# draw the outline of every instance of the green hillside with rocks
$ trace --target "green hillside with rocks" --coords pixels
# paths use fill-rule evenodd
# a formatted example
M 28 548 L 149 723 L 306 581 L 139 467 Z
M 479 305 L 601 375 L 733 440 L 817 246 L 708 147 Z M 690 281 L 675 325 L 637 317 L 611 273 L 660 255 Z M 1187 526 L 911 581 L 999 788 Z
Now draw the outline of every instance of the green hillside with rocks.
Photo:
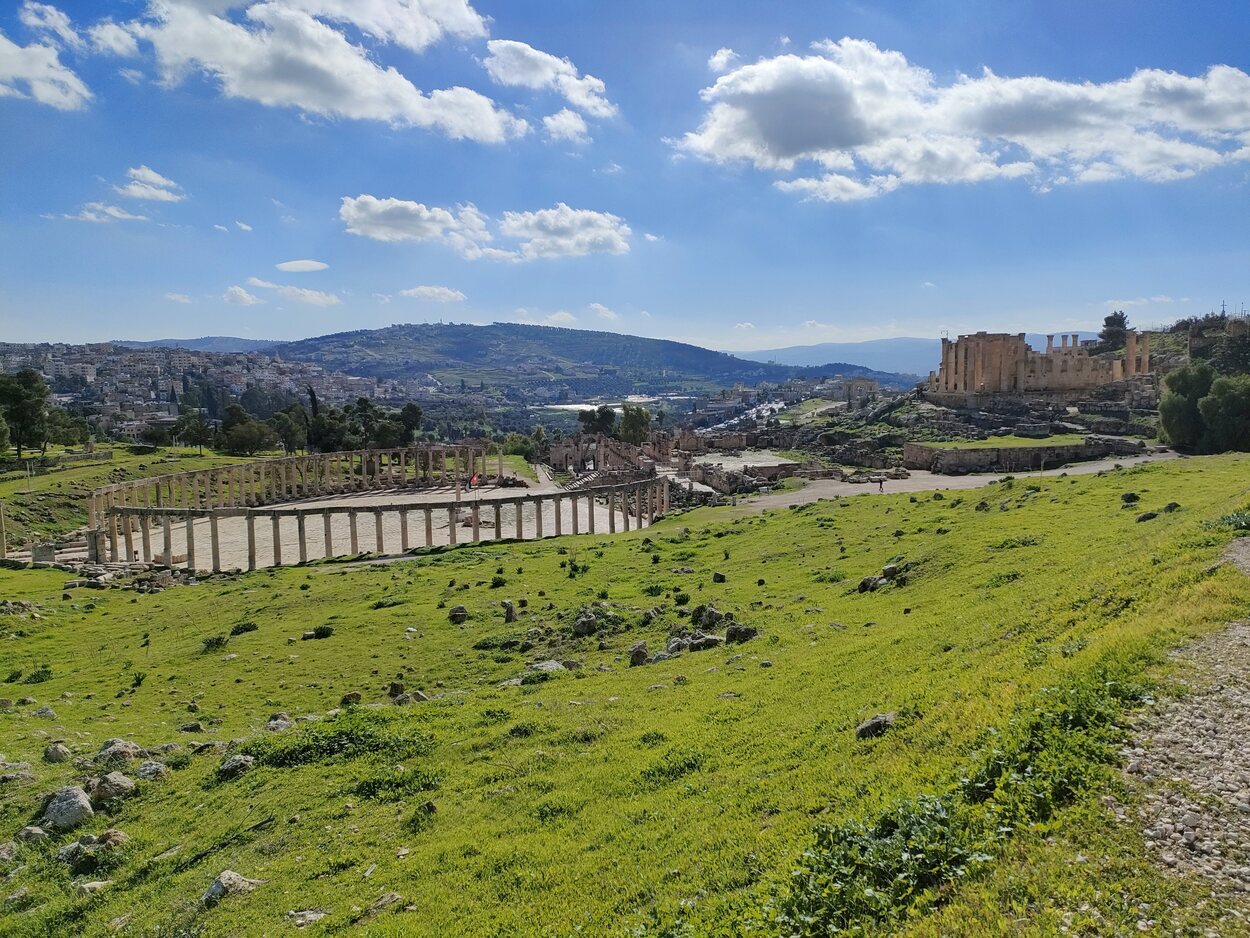
M 1007 480 L 970 491 L 857 497 L 762 512 L 750 504 L 678 514 L 640 532 L 424 551 L 396 563 L 323 563 L 213 578 L 160 592 L 71 589 L 57 570 L 0 569 L 0 754 L 0 935 L 523 935 L 1112 934 L 1237 934 L 1247 905 L 1159 862 L 1134 819 L 1153 783 L 1123 772 L 1140 709 L 1176 691 L 1181 666 L 1168 654 L 1250 611 L 1250 579 L 1221 558 L 1247 520 L 1250 457 L 1176 460 L 1089 476 Z

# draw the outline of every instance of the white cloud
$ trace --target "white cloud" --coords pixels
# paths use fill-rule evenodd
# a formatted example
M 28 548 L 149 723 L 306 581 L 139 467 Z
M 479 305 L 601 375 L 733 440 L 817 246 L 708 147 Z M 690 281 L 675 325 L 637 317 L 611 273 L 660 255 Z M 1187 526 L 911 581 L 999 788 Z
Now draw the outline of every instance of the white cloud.
M 393 298 L 389 294 L 375 293 L 374 292 L 373 297 L 379 304 L 389 304 Z
M 213 228 L 218 231 L 228 233 L 229 229 L 222 225 L 218 224 L 214 224 Z
M 737 62 L 739 57 L 735 51 L 727 47 L 722 47 L 710 56 L 707 63 L 710 70 L 718 74 L 726 72 Z
M 613 161 L 604 165 L 598 172 L 604 175 L 616 175 L 623 171 L 623 167 L 618 163 Z
M 554 208 L 533 212 L 505 212 L 500 223 L 500 231 L 504 235 L 521 241 L 520 254 L 522 258 L 565 256 L 580 256 L 592 253 L 624 254 L 629 252 L 630 228 L 618 217 L 609 213 L 573 209 L 561 201 Z
M 250 293 L 242 287 L 236 285 L 228 288 L 223 295 L 223 300 L 228 303 L 248 306 L 262 304 L 263 300 Z
M 867 41 L 847 39 L 814 43 L 810 55 L 784 54 L 733 69 L 701 93 L 708 107 L 699 128 L 675 142 L 679 150 L 717 163 L 748 162 L 762 170 L 802 174 L 777 181 L 777 188 L 830 202 L 873 198 L 905 185 L 981 182 L 996 179 L 1028 178 L 1036 188 L 1128 178 L 1160 182 L 1183 178 L 1224 163 L 1250 160 L 1250 75 L 1229 66 L 1214 66 L 1198 77 L 1145 68 L 1118 82 L 1076 84 L 1041 77 L 1001 78 L 989 71 L 942 86 L 929 71 Z
M 142 71 L 134 68 L 120 68 L 118 74 L 133 85 L 139 85 L 145 81 L 146 77 Z
M 653 315 L 649 311 L 645 310 L 641 310 L 639 314 L 642 318 L 651 319 Z
M 371 195 L 342 198 L 339 215 L 350 233 L 384 242 L 411 241 L 433 241 L 446 244 L 466 259 L 528 260 L 540 257 L 577 256 L 593 253 L 628 253 L 630 229 L 619 217 L 608 213 L 574 209 L 562 202 L 553 208 L 534 212 L 505 212 L 496 225 L 501 236 L 519 242 L 513 249 L 488 246 L 494 241 L 489 219 L 471 203 L 459 204 L 454 210 L 391 198 L 379 199 Z
M 534 48 L 523 42 L 511 40 L 492 40 L 487 43 L 489 55 L 484 64 L 491 77 L 501 85 L 556 90 L 574 107 L 593 117 L 612 117 L 617 111 L 616 106 L 605 97 L 605 85 L 601 80 L 589 75 L 582 76 L 572 62 Z
M 178 184 L 156 172 L 145 165 L 129 169 L 127 174 L 131 181 L 121 186 L 114 186 L 114 191 L 128 198 L 143 200 L 173 202 L 183 201 L 186 197 L 185 193 L 181 192 Z
M 649 242 L 657 242 L 662 240 L 661 236 L 647 232 L 649 233 L 644 233 L 644 238 Z
M 108 19 L 90 27 L 87 32 L 93 48 L 98 52 L 124 58 L 137 57 L 139 50 L 135 37 L 124 27 Z
M 922 283 L 922 287 L 927 288 L 935 288 L 936 285 L 930 281 L 925 281 Z
M 341 301 L 339 297 L 333 294 L 321 291 L 278 284 L 270 282 L 251 276 L 247 281 L 248 286 L 274 291 L 283 298 L 304 304 L 324 307 L 338 305 Z
M 238 229 L 244 232 L 252 232 L 254 228 L 250 225 L 241 221 L 236 221 L 235 224 Z
M 584 144 L 590 141 L 587 123 L 580 114 L 565 107 L 558 112 L 543 118 L 543 123 L 549 138 L 553 140 L 563 140 L 578 144 Z
M 18 46 L 0 32 L 0 97 L 28 98 L 60 110 L 81 110 L 93 97 L 92 93 L 73 71 L 60 63 L 58 50 L 53 45 L 37 44 Z
M 619 315 L 615 311 L 604 305 L 596 302 L 589 305 L 589 309 L 596 314 L 599 318 L 610 321 L 615 321 L 619 319 Z
M 546 317 L 545 322 L 552 325 L 568 325 L 576 323 L 576 317 L 568 311 L 560 310 Z
M 349 24 L 370 36 L 414 48 L 433 39 L 432 25 L 455 34 L 473 33 L 484 26 L 472 24 L 468 5 L 454 0 L 427 0 L 415 5 L 389 0 L 277 0 L 249 4 L 227 0 L 165 0 L 151 5 L 148 17 L 132 25 L 133 34 L 152 43 L 163 83 L 172 87 L 196 71 L 216 82 L 225 96 L 249 100 L 273 107 L 292 107 L 313 115 L 377 121 L 434 130 L 451 138 L 497 143 L 526 133 L 527 124 L 465 86 L 421 92 L 397 68 L 380 66 L 365 48 L 325 20 Z M 244 7 L 241 20 L 230 19 L 229 8 Z
M 19 12 L 19 21 L 28 28 L 45 37 L 54 44 L 62 44 L 67 48 L 76 50 L 82 48 L 83 40 L 74 29 L 69 16 L 55 7 L 48 4 L 26 0 Z
M 98 223 L 106 223 L 116 221 L 148 221 L 146 216 L 131 213 L 119 207 L 100 202 L 91 202 L 85 204 L 78 214 L 60 216 L 67 219 Z
M 754 324 L 748 321 L 749 322 L 739 322 L 735 324 L 733 328 L 737 330 L 752 330 L 756 328 Z
M 444 286 L 423 285 L 399 291 L 402 296 L 441 303 L 458 302 L 466 299 L 465 294 L 458 290 Z
M 276 264 L 275 268 L 281 271 L 291 273 L 297 273 L 318 272 L 326 269 L 330 266 L 323 262 L 309 259 L 297 259 Z
M 164 293 L 164 299 L 171 302 L 182 304 L 190 304 L 192 301 L 190 296 L 186 294 L 171 292 Z

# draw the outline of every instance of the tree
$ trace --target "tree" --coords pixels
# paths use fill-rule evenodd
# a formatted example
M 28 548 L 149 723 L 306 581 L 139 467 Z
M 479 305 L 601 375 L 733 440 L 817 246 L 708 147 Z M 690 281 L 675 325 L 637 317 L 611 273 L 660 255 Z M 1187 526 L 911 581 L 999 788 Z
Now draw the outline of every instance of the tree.
M 175 426 L 175 435 L 186 445 L 195 445 L 201 454 L 204 446 L 212 443 L 215 434 L 212 425 L 207 422 L 200 411 L 184 412 L 179 418 Z
M 11 441 L 21 459 L 23 447 L 36 448 L 42 446 L 46 438 L 46 420 L 49 389 L 42 376 L 35 370 L 28 368 L 20 371 L 15 375 L 0 375 L 0 412 L 9 428 Z
M 608 405 L 604 404 L 595 409 L 587 409 L 579 412 L 578 419 L 584 433 L 593 435 L 598 434 L 611 435 L 616 424 L 616 411 Z
M 293 414 L 288 411 L 282 411 L 275 414 L 270 418 L 269 423 L 282 447 L 287 454 L 292 454 L 306 447 L 308 438 L 306 426 L 304 422 L 299 419 L 299 414 Z M 298 412 L 302 414 L 302 407 Z
M 400 421 L 406 432 L 408 441 L 414 439 L 421 429 L 423 417 L 423 409 L 415 403 L 409 401 L 401 410 L 399 416 Z
M 90 431 L 86 421 L 79 417 L 75 417 L 62 408 L 49 408 L 46 417 L 47 431 L 45 435 L 45 441 L 65 446 L 72 446 L 85 442 L 89 436 Z
M 1165 379 L 1165 393 L 1159 404 L 1160 426 L 1165 441 L 1178 449 L 1193 450 L 1199 449 L 1205 430 L 1205 423 L 1199 408 L 1199 401 L 1208 394 L 1216 377 L 1215 371 L 1205 361 L 1187 365 L 1168 374 Z
M 1211 384 L 1209 394 L 1200 399 L 1198 407 L 1206 429 L 1200 447 L 1206 452 L 1250 451 L 1250 376 L 1218 378 Z
M 372 431 L 367 443 L 367 448 L 388 449 L 394 449 L 400 447 L 410 438 L 403 424 L 399 420 L 383 419 L 374 423 Z
M 625 404 L 620 422 L 618 434 L 621 439 L 636 446 L 648 438 L 650 431 L 651 416 L 648 410 L 642 406 Z
M 221 424 L 223 432 L 228 432 L 235 427 L 253 420 L 252 416 L 241 404 L 233 403 L 226 407 L 223 419 Z
M 1125 347 L 1127 339 L 1128 317 L 1123 311 L 1117 310 L 1105 317 L 1102 329 L 1099 334 L 1099 350 L 1104 351 L 1112 351 Z
M 170 434 L 167 428 L 157 426 L 146 426 L 139 434 L 139 439 L 144 443 L 154 448 L 159 448 L 169 445 L 170 439 Z
M 277 442 L 276 434 L 268 424 L 260 421 L 252 420 L 236 425 L 224 433 L 224 446 L 227 452 L 234 455 L 253 456 L 262 451 L 273 448 Z
M 323 409 L 311 420 L 308 432 L 308 444 L 317 451 L 323 453 L 340 451 L 355 448 L 348 422 L 343 412 L 336 408 Z
M 537 449 L 542 449 L 546 443 L 546 433 L 543 425 L 536 425 L 532 428 L 531 437 Z
M 9 427 L 1 414 L 0 417 L 0 452 L 7 450 L 10 444 L 10 434 Z

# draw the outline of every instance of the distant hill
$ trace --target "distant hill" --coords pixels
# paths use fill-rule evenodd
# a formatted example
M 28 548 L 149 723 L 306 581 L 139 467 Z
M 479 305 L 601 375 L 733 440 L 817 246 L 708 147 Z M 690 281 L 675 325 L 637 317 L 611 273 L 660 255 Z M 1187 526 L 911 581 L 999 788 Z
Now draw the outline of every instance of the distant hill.
M 191 339 L 162 339 L 146 341 L 124 340 L 113 340 L 113 344 L 131 348 L 180 348 L 189 350 L 216 353 L 232 353 L 262 351 L 270 348 L 277 344 L 274 340 L 258 340 L 224 336 L 208 336 Z
M 799 366 L 817 365 L 832 360 L 853 361 L 865 367 L 883 371 L 926 375 L 939 366 L 941 344 L 938 338 L 899 337 L 851 343 L 824 343 L 739 353 L 742 357 L 757 361 Z M 1025 338 L 1034 349 L 1044 350 L 1047 341 L 1044 334 L 1028 333 Z M 1082 340 L 1098 338 L 1096 332 L 1078 332 Z
M 888 386 L 906 387 L 915 382 L 912 375 L 881 371 L 846 362 L 818 363 L 818 368 L 757 362 L 685 343 L 602 332 L 510 323 L 485 325 L 441 324 L 398 324 L 386 328 L 339 333 L 275 345 L 271 351 L 285 359 L 313 362 L 330 369 L 363 376 L 394 378 L 429 373 L 444 382 L 486 383 L 527 388 L 558 385 L 579 396 L 657 392 L 784 380 L 793 377 L 836 373 L 873 378 Z

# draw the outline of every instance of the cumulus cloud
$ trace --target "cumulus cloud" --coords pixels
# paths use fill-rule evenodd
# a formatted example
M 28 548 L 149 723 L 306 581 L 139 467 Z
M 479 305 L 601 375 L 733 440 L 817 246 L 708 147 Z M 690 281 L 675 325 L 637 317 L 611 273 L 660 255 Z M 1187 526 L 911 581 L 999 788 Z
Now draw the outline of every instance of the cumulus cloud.
M 218 224 L 214 224 L 213 227 L 216 230 L 224 233 L 228 233 L 229 229 L 222 225 Z
M 1185 178 L 1218 165 L 1250 159 L 1250 75 L 1229 66 L 1214 66 L 1198 77 L 1145 68 L 1118 82 L 1076 84 L 1042 77 L 1003 78 L 988 70 L 944 85 L 897 51 L 882 50 L 867 40 L 846 39 L 814 43 L 809 55 L 784 54 L 732 69 L 701 93 L 708 108 L 698 129 L 675 141 L 679 150 L 717 163 L 748 162 L 759 169 L 799 175 L 777 181 L 778 188 L 825 201 L 852 201 L 873 198 L 910 184 L 976 183 L 996 179 L 1027 178 L 1036 188 L 1128 178 L 1159 182 Z
M 496 143 L 524 134 L 528 125 L 476 91 L 460 86 L 423 93 L 395 67 L 384 67 L 334 23 L 348 25 L 377 40 L 420 50 L 443 34 L 481 35 L 486 27 L 467 4 L 453 0 L 427 0 L 405 3 L 395 0 L 274 0 L 249 4 L 219 0 L 167 0 L 150 6 L 148 16 L 130 25 L 133 34 L 151 43 L 163 83 L 173 87 L 195 72 L 217 83 L 225 96 L 249 100 L 273 107 L 289 107 L 323 117 L 371 120 L 432 130 L 451 138 Z M 239 18 L 231 18 L 231 8 L 244 7 Z
M 60 110 L 80 110 L 92 99 L 92 93 L 73 71 L 60 62 L 58 49 L 52 44 L 35 44 L 19 47 L 0 32 L 0 97 L 28 98 Z
M 615 321 L 619 319 L 619 315 L 612 309 L 600 303 L 591 303 L 589 309 L 596 314 L 599 318 L 610 321 Z
M 24 26 L 55 44 L 59 44 L 71 49 L 81 49 L 84 41 L 73 27 L 69 16 L 55 7 L 48 4 L 26 0 L 19 11 L 19 20 Z
M 752 330 L 756 328 L 752 322 L 747 321 L 736 323 L 733 328 L 737 330 Z
M 466 299 L 465 294 L 458 290 L 444 286 L 424 285 L 399 291 L 402 296 L 441 303 L 458 302 Z
M 131 213 L 117 206 L 99 202 L 89 202 L 84 205 L 77 214 L 60 216 L 67 219 L 97 223 L 107 223 L 115 221 L 148 221 L 146 216 Z
M 584 118 L 578 112 L 565 108 L 554 114 L 543 118 L 543 124 L 548 136 L 552 140 L 561 140 L 579 144 L 586 143 L 590 141 L 588 126 Z
M 289 261 L 281 262 L 275 265 L 276 269 L 284 272 L 295 273 L 318 272 L 326 269 L 330 266 L 324 262 L 307 259 L 298 259 Z
M 274 291 L 280 296 L 286 299 L 308 305 L 324 307 L 337 305 L 341 302 L 338 296 L 321 291 L 273 283 L 251 276 L 247 281 L 248 286 Z
M 228 303 L 247 306 L 262 304 L 264 301 L 258 297 L 250 293 L 241 286 L 236 285 L 228 288 L 223 295 L 222 299 Z
M 497 224 L 499 236 L 517 242 L 512 248 L 491 247 L 495 237 L 491 230 L 491 220 L 470 203 L 458 205 L 454 210 L 393 198 L 380 199 L 370 195 L 342 198 L 339 214 L 349 233 L 384 242 L 411 241 L 432 241 L 446 244 L 466 259 L 529 260 L 541 257 L 578 256 L 594 253 L 624 254 L 628 252 L 631 230 L 622 219 L 609 213 L 575 209 L 559 202 L 554 208 L 531 212 L 505 212 Z
M 142 200 L 173 202 L 183 201 L 186 197 L 178 184 L 144 165 L 127 170 L 130 181 L 124 185 L 114 186 L 114 190 L 125 197 Z
M 171 292 L 164 293 L 164 300 L 181 304 L 190 304 L 192 301 L 190 296 L 186 294 Z
M 569 312 L 561 310 L 554 313 L 545 318 L 545 322 L 552 325 L 568 325 L 576 323 L 576 317 Z
M 710 56 L 707 63 L 710 70 L 718 74 L 728 71 L 737 61 L 739 57 L 735 51 L 727 47 L 722 47 Z
M 491 77 L 501 85 L 553 90 L 560 94 L 575 108 L 593 117 L 612 117 L 617 111 L 616 106 L 606 98 L 606 85 L 599 79 L 590 75 L 583 76 L 571 61 L 534 48 L 523 42 L 512 40 L 491 40 L 486 44 L 490 54 L 483 63 Z
M 241 221 L 236 221 L 235 224 L 238 229 L 244 232 L 252 232 L 253 228 L 251 225 Z
M 136 40 L 127 28 L 110 20 L 105 20 L 90 27 L 87 31 L 93 49 L 98 52 L 123 58 L 138 56 L 139 50 Z

